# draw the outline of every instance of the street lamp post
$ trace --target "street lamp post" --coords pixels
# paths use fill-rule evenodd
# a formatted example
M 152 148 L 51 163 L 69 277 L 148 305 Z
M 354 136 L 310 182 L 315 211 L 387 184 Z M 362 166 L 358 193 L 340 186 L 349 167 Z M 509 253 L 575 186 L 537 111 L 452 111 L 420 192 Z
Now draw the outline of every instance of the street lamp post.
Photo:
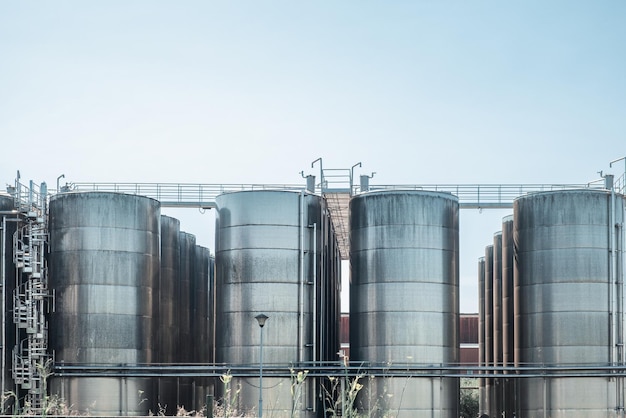
M 260 329 L 260 367 L 259 390 L 259 418 L 262 418 L 263 414 L 263 399 L 262 401 L 263 385 L 262 381 L 263 375 L 263 328 L 266 321 L 269 317 L 264 314 L 258 314 L 255 318 L 258 322 Z

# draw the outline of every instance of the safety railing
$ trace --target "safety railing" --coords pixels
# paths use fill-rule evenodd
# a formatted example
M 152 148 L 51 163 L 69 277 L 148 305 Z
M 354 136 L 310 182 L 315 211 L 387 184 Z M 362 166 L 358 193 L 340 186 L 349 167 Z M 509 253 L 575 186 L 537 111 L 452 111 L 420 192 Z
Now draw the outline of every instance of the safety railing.
M 213 207 L 217 196 L 224 193 L 257 190 L 289 190 L 300 191 L 306 187 L 302 185 L 276 184 L 204 184 L 182 183 L 73 183 L 73 190 L 82 191 L 90 191 L 113 192 L 146 196 L 160 201 L 163 206 L 186 206 Z
M 440 184 L 406 185 L 376 185 L 370 187 L 370 191 L 389 190 L 417 190 L 446 192 L 457 196 L 462 207 L 473 208 L 510 208 L 516 198 L 530 193 L 561 190 L 580 189 L 602 189 L 604 184 L 506 184 L 482 185 L 474 184 L 462 185 Z
M 73 183 L 73 190 L 82 191 L 102 191 L 123 193 L 146 196 L 160 201 L 163 206 L 200 207 L 214 207 L 216 197 L 223 193 L 258 190 L 287 190 L 300 191 L 306 189 L 306 185 L 282 184 L 204 184 L 182 183 Z M 447 192 L 457 196 L 461 207 L 472 208 L 510 208 L 516 198 L 529 193 L 573 189 L 603 189 L 605 184 L 592 182 L 587 184 L 478 184 L 456 185 L 451 184 L 377 185 L 370 186 L 369 191 L 392 190 L 421 190 Z M 619 178 L 619 184 L 623 185 L 623 178 Z

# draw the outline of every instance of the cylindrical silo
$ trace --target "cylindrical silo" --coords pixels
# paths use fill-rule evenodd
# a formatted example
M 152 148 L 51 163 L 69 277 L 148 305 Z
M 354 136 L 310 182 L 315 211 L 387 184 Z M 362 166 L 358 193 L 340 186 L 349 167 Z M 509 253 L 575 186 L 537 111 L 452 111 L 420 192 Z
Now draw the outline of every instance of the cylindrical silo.
M 160 206 L 157 201 L 145 197 L 106 192 L 61 193 L 51 198 L 49 209 L 50 259 L 50 284 L 55 296 L 55 308 L 50 321 L 50 343 L 57 363 L 84 365 L 127 365 L 148 364 L 152 362 L 153 312 L 152 289 L 159 277 L 160 259 Z M 152 404 L 152 383 L 150 379 L 130 377 L 52 377 L 51 392 L 60 396 L 77 411 L 98 415 L 134 416 L 147 415 Z
M 615 285 L 621 263 L 622 245 L 619 235 L 623 222 L 623 197 L 606 191 L 585 189 L 537 193 L 518 198 L 514 203 L 514 232 L 516 247 L 515 261 L 516 301 L 516 357 L 521 365 L 574 365 L 599 366 L 621 361 L 621 318 L 619 294 L 621 284 Z M 578 418 L 587 417 L 615 417 L 620 406 L 616 396 L 615 379 L 600 377 L 554 377 L 522 379 L 520 383 L 520 417 Z
M 328 317 L 328 324 L 321 323 L 316 315 L 320 312 L 322 301 L 317 300 L 317 284 L 327 280 L 322 270 L 321 226 L 323 201 L 321 197 L 304 192 L 269 191 L 247 191 L 223 194 L 217 197 L 216 240 L 216 362 L 236 366 L 247 365 L 260 366 L 261 352 L 261 332 L 263 332 L 263 365 L 275 364 L 284 367 L 307 364 L 328 349 L 321 349 L 318 329 L 339 321 Z M 292 408 L 303 416 L 312 416 L 318 413 L 317 399 L 306 379 L 299 396 L 292 396 L 290 379 L 265 377 L 262 383 L 263 409 L 277 416 L 291 413 Z M 227 392 L 225 385 L 218 384 L 220 401 L 227 403 L 236 401 L 229 395 L 240 388 L 236 403 L 240 412 L 258 411 L 260 378 L 256 377 L 235 379 L 228 383 L 232 392 Z M 261 329 L 255 318 L 259 313 L 270 317 Z
M 478 290 L 479 326 L 478 334 L 479 354 L 479 366 L 483 367 L 486 366 L 485 355 L 485 258 L 480 256 L 478 263 Z M 479 378 L 479 415 L 486 413 L 488 408 L 487 406 L 486 383 L 484 378 Z
M 459 206 L 457 198 L 447 193 L 423 191 L 386 191 L 366 193 L 353 197 L 350 203 L 351 244 L 350 329 L 351 361 L 380 365 L 392 364 L 451 365 L 459 362 L 458 327 L 458 214 Z M 394 412 L 396 417 L 458 417 L 458 380 L 451 378 L 379 378 L 362 380 L 364 387 L 359 393 L 357 408 L 366 411 Z
M 487 245 L 485 249 L 485 303 L 484 307 L 485 311 L 485 366 L 493 366 L 494 357 L 493 352 L 493 341 L 494 337 L 493 320 L 493 266 L 494 250 L 493 245 Z M 485 384 L 487 415 L 492 416 L 495 409 L 494 378 L 485 378 Z M 486 374 L 493 374 L 489 370 Z
M 157 362 L 166 365 L 172 365 L 178 362 L 179 327 L 178 300 L 180 289 L 179 269 L 180 259 L 180 220 L 162 214 L 161 219 L 161 259 L 160 278 L 157 298 L 158 302 L 156 308 L 157 314 L 155 318 L 157 320 L 156 335 Z M 163 377 L 158 379 L 158 404 L 154 410 L 161 411 L 166 415 L 176 415 L 178 402 L 177 396 L 178 390 L 178 379 L 174 377 Z
M 193 327 L 193 314 L 196 300 L 194 294 L 196 287 L 197 278 L 196 247 L 196 239 L 195 235 L 181 231 L 179 234 L 180 248 L 179 267 L 179 276 L 180 290 L 177 301 L 179 336 L 176 359 L 178 363 L 191 365 L 195 362 L 194 355 L 194 345 L 197 344 L 197 336 Z M 189 377 L 180 377 L 178 380 L 178 405 L 188 411 L 193 410 L 195 401 L 193 378 Z
M 502 342 L 503 341 L 502 334 L 502 232 L 499 231 L 494 234 L 493 241 L 493 264 L 492 277 L 493 309 L 492 313 L 493 327 L 493 348 L 492 352 L 493 358 L 492 365 L 495 367 L 502 367 L 502 355 L 503 351 Z M 503 383 L 502 379 L 497 378 L 492 380 L 493 384 L 493 392 L 494 398 L 493 400 L 494 408 L 491 412 L 492 416 L 500 417 L 502 415 L 503 407 L 502 403 L 503 399 Z
M 194 335 L 193 354 L 193 362 L 200 365 L 207 365 L 213 362 L 211 357 L 212 349 L 212 342 L 209 334 L 211 330 L 210 322 L 212 319 L 211 310 L 212 304 L 210 300 L 212 280 L 210 274 L 210 267 L 211 259 L 209 249 L 198 245 L 196 247 L 196 279 L 194 283 L 192 295 L 195 300 L 193 304 L 194 308 L 192 315 L 192 327 Z M 213 393 L 209 391 L 209 378 L 196 378 L 194 382 L 194 410 L 199 411 L 206 405 L 206 396 Z
M 4 356 L 2 366 L 2 383 L 0 387 L 3 394 L 10 392 L 17 393 L 12 374 L 13 354 L 12 348 L 16 345 L 16 337 L 15 326 L 13 322 L 13 292 L 16 286 L 16 272 L 13 260 L 13 236 L 17 229 L 17 216 L 14 198 L 8 195 L 0 194 L 0 275 L 2 295 L 0 301 L 2 312 L 2 323 L 4 339 L 0 345 L 5 348 L 0 355 Z M 8 398 L 5 406 L 4 402 L 0 413 L 6 413 L 10 411 L 13 400 Z
M 503 218 L 502 223 L 502 364 L 506 367 L 514 367 L 514 306 L 513 269 L 514 253 L 513 228 L 513 216 L 510 215 Z M 513 417 L 515 401 L 514 391 L 516 379 L 504 379 L 503 406 L 504 417 L 509 418 Z M 509 374 L 506 370 L 504 373 Z

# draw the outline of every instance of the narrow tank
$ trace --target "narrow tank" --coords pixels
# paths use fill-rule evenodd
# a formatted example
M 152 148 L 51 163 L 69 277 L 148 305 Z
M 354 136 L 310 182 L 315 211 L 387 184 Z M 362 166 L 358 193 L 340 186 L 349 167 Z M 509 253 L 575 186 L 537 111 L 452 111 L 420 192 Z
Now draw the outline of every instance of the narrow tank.
M 492 277 L 493 309 L 492 313 L 493 327 L 493 351 L 492 349 L 493 360 L 492 365 L 495 367 L 501 367 L 503 358 L 502 335 L 502 232 L 499 231 L 494 234 L 493 241 L 493 264 Z M 497 378 L 493 380 L 493 400 L 494 408 L 491 415 L 498 417 L 502 416 L 503 406 L 503 380 Z
M 202 365 L 207 365 L 212 362 L 212 342 L 209 334 L 211 330 L 210 322 L 212 318 L 211 312 L 212 306 L 210 299 L 212 282 L 212 278 L 210 268 L 211 261 L 210 252 L 208 248 L 197 245 L 195 249 L 196 251 L 196 279 L 194 283 L 192 294 L 195 300 L 193 304 L 194 308 L 192 315 L 192 327 L 194 335 L 193 354 L 193 362 Z M 206 405 L 206 396 L 213 393 L 209 391 L 209 378 L 196 378 L 194 382 L 194 410 L 199 411 Z
M 514 298 L 513 275 L 514 270 L 513 266 L 514 258 L 513 221 L 513 216 L 510 215 L 503 218 L 502 223 L 502 312 L 502 364 L 506 367 L 514 367 Z M 512 417 L 515 410 L 515 379 L 504 379 L 503 398 L 504 417 L 508 418 Z M 505 370 L 504 374 L 509 374 Z
M 152 349 L 153 321 L 152 290 L 159 276 L 160 260 L 160 206 L 157 201 L 144 197 L 114 193 L 87 192 L 59 194 L 51 198 L 49 207 L 50 261 L 50 284 L 55 296 L 55 308 L 50 321 L 50 345 L 57 363 L 125 365 L 148 364 L 153 361 Z M 51 381 L 51 393 L 62 396 L 76 411 L 93 415 L 132 416 L 147 415 L 154 400 L 152 394 L 152 381 L 146 378 L 88 377 L 53 377 Z
M 617 318 L 624 313 L 618 311 L 617 288 L 611 285 L 617 274 L 613 266 L 621 266 L 621 241 L 615 236 L 623 223 L 623 196 L 600 190 L 569 190 L 531 194 L 519 198 L 514 201 L 514 233 L 517 251 L 515 257 L 515 290 L 519 297 L 515 325 L 516 334 L 515 347 L 518 364 L 533 365 L 606 365 L 618 360 L 615 346 L 620 344 Z M 553 377 L 544 379 L 521 379 L 520 384 L 520 410 L 519 417 L 548 416 L 552 418 L 616 417 L 615 379 L 590 377 L 580 378 Z
M 353 197 L 350 203 L 351 246 L 350 329 L 350 343 L 351 361 L 380 365 L 409 363 L 423 365 L 456 364 L 459 360 L 458 329 L 458 214 L 459 206 L 457 198 L 447 193 L 420 191 L 386 191 L 366 193 Z M 364 386 L 357 400 L 357 407 L 365 411 L 377 409 L 383 413 L 393 411 L 397 417 L 458 417 L 458 380 L 451 378 L 442 379 L 418 378 L 378 378 L 361 380 Z
M 177 362 L 189 365 L 195 363 L 194 354 L 194 346 L 198 343 L 193 326 L 193 314 L 195 310 L 195 304 L 196 300 L 194 294 L 197 282 L 196 241 L 195 235 L 182 231 L 179 234 L 180 247 L 179 270 L 179 279 L 180 291 L 177 300 L 179 336 L 177 348 Z M 178 396 L 177 405 L 188 411 L 193 410 L 195 401 L 194 384 L 194 379 L 189 377 L 180 377 L 178 380 Z
M 216 362 L 238 366 L 249 365 L 260 368 L 261 350 L 261 331 L 263 336 L 263 365 L 277 364 L 286 367 L 290 364 L 302 367 L 329 351 L 336 353 L 340 347 L 321 347 L 320 336 L 326 335 L 326 327 L 335 327 L 340 318 L 328 318 L 316 289 L 323 283 L 338 293 L 337 279 L 328 276 L 324 266 L 325 252 L 323 246 L 323 227 L 323 198 L 304 192 L 259 190 L 223 194 L 217 197 L 216 238 Z M 312 379 L 306 379 L 300 397 L 292 396 L 290 379 L 264 377 L 262 384 L 263 409 L 277 416 L 291 414 L 292 408 L 302 416 L 313 416 L 321 411 L 311 385 Z M 259 398 L 259 376 L 249 378 L 233 379 L 228 383 L 232 392 L 227 392 L 226 384 L 218 384 L 218 401 L 229 403 L 227 396 L 240 388 L 235 404 L 240 412 L 251 413 L 258 412 Z M 268 316 L 265 326 L 261 329 L 255 317 L 261 314 Z
M 478 334 L 479 354 L 479 366 L 486 366 L 485 353 L 485 256 L 479 258 L 478 263 L 478 291 L 479 327 Z M 486 383 L 484 378 L 479 378 L 479 415 L 486 414 L 487 410 L 487 406 Z
M 157 362 L 166 365 L 178 363 L 179 326 L 179 318 L 177 301 L 180 290 L 179 268 L 180 260 L 180 222 L 177 218 L 161 215 L 161 259 L 160 278 L 157 297 L 158 302 L 155 319 L 157 320 L 156 335 Z M 174 377 L 164 377 L 158 379 L 158 392 L 157 405 L 153 411 L 161 411 L 166 415 L 176 415 L 178 402 L 177 396 L 178 379 Z
M 13 353 L 12 349 L 16 343 L 16 335 L 15 328 L 12 317 L 13 301 L 13 292 L 16 286 L 15 281 L 16 274 L 15 267 L 13 260 L 13 236 L 17 229 L 17 224 L 15 221 L 16 215 L 11 212 L 15 209 L 14 197 L 0 193 L 0 279 L 3 282 L 1 287 L 4 297 L 0 299 L 5 320 L 4 326 L 6 351 L 0 348 L 1 355 L 4 355 L 4 365 L 3 376 L 2 385 L 0 385 L 0 390 L 4 393 L 10 392 L 17 393 L 13 379 L 11 369 L 13 362 Z M 10 408 L 12 399 L 8 399 L 6 405 L 2 405 L 7 409 L 0 412 L 5 413 L 9 412 L 8 408 Z
M 485 247 L 485 366 L 493 366 L 494 357 L 493 352 L 493 341 L 494 337 L 493 320 L 493 267 L 494 249 L 492 244 Z M 487 415 L 494 416 L 495 406 L 494 378 L 486 378 L 485 383 Z

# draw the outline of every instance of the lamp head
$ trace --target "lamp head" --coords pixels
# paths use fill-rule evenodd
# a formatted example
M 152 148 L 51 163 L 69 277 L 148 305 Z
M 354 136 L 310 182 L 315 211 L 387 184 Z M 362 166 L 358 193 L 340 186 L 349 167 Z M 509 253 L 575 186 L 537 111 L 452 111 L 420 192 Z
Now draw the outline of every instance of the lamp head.
M 269 317 L 264 314 L 260 314 L 254 317 L 258 321 L 258 323 L 261 328 L 264 326 L 266 321 Z

